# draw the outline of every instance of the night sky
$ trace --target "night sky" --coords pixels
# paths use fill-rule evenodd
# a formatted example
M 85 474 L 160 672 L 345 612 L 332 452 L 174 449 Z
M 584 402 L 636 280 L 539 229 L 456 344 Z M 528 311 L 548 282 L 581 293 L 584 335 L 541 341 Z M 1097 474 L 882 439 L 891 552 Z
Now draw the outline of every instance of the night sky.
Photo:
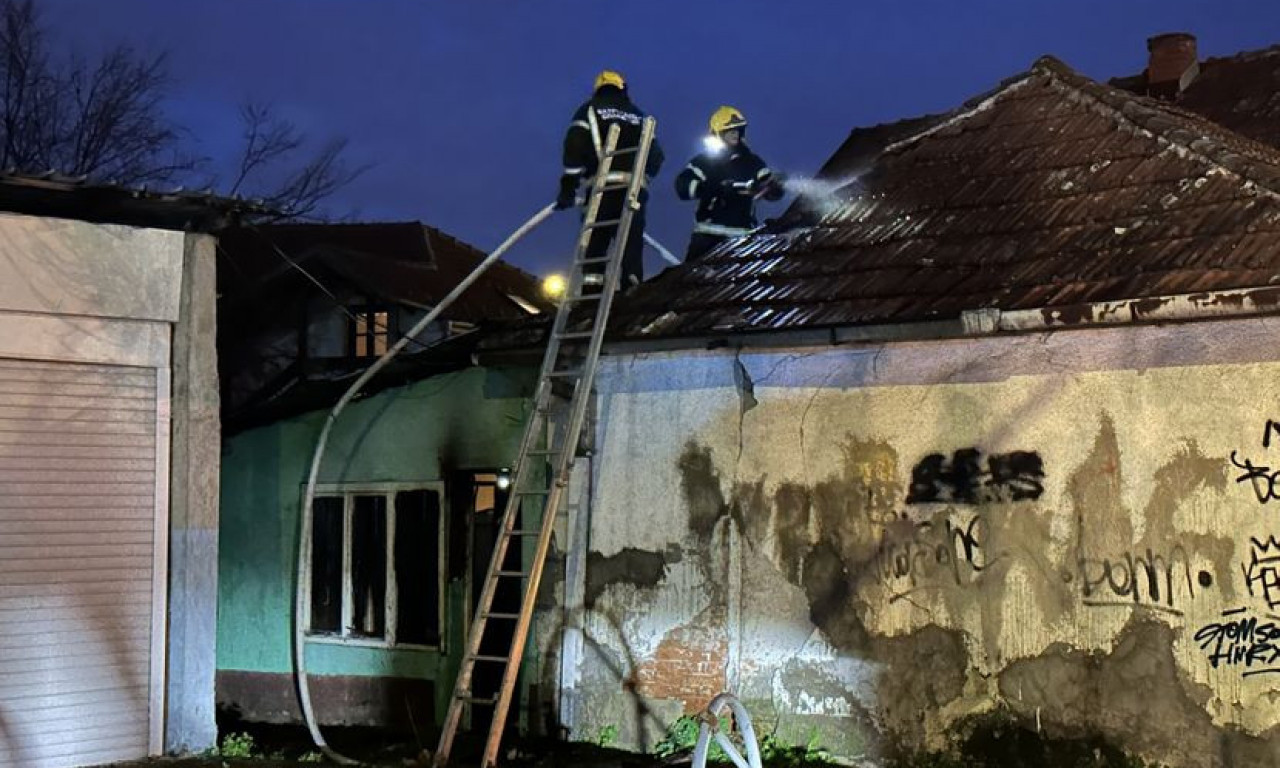
M 634 101 L 656 117 L 668 159 L 650 205 L 650 233 L 682 255 L 692 221 L 692 206 L 674 197 L 673 177 L 698 147 L 709 113 L 722 102 L 739 107 L 750 119 L 749 144 L 774 167 L 798 175 L 813 173 L 853 128 L 952 108 L 1051 53 L 1096 80 L 1140 71 L 1146 63 L 1145 38 L 1169 30 L 1197 34 L 1202 58 L 1280 43 L 1280 4 L 1271 0 L 1090 0 L 1079 2 L 956 0 L 805 2 L 797 0 L 743 0 L 736 3 L 453 0 L 36 0 L 55 38 L 85 53 L 122 40 L 148 50 L 167 49 L 174 82 L 168 105 L 171 115 L 191 131 L 197 151 L 226 164 L 239 140 L 238 105 L 247 97 L 268 102 L 314 137 L 348 136 L 352 161 L 374 166 L 330 204 L 331 211 L 364 220 L 420 220 L 488 250 L 555 195 L 563 130 L 599 68 L 616 68 L 627 76 Z M 509 255 L 517 265 L 540 273 L 564 267 L 572 246 L 577 218 L 562 212 Z M 651 250 L 646 258 L 650 275 L 663 264 Z M 784 204 L 765 204 L 763 217 L 781 211 Z

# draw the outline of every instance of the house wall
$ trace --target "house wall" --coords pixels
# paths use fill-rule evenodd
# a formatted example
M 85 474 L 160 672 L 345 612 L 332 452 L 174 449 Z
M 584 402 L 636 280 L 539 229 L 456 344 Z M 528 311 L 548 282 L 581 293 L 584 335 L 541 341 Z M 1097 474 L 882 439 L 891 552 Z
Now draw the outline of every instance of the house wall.
M 128 712 L 109 700 L 107 707 L 136 725 L 149 717 L 149 752 L 203 750 L 214 743 L 212 622 L 216 584 L 205 580 L 216 557 L 216 538 L 201 534 L 217 510 L 205 505 L 208 490 L 217 485 L 217 454 L 207 451 L 217 440 L 217 381 L 214 373 L 213 240 L 210 236 L 0 212 L 0 358 L 45 363 L 88 364 L 149 370 L 156 376 L 156 469 L 152 569 L 152 615 L 143 619 L 141 638 L 127 618 L 96 615 L 86 608 L 79 617 L 88 648 L 97 641 L 103 666 L 121 677 L 111 682 L 130 692 Z M 58 600 L 85 601 L 87 596 L 75 593 L 77 581 L 66 573 L 50 573 L 47 586 L 55 597 L 27 606 L 29 612 L 57 608 Z M 136 701 L 136 680 L 126 679 L 132 657 L 149 654 L 150 680 L 141 702 Z M 6 712 L 10 745 L 38 744 L 41 736 L 22 733 L 20 703 Z M 59 480 L 58 493 L 66 495 L 91 484 L 76 472 Z M 23 693 L 35 697 L 55 695 L 59 684 L 57 673 Z M 109 699 L 110 686 L 98 685 L 71 694 Z M 86 727 L 83 750 L 106 760 Z M 127 554 L 114 552 L 118 559 L 102 558 L 102 568 L 120 567 Z M 61 466 L 35 452 L 30 467 Z M 82 414 L 65 415 L 68 424 L 84 420 Z M 77 712 L 92 722 L 92 710 Z M 141 756 L 121 753 L 112 759 Z M 40 672 L 38 665 L 23 672 Z
M 846 757 L 949 745 L 973 718 L 994 712 L 1050 737 L 1095 737 L 1172 766 L 1274 765 L 1278 759 L 1280 626 L 1271 615 L 1280 598 L 1278 498 L 1273 482 L 1280 437 L 1272 421 L 1280 391 L 1279 318 L 1251 319 L 843 348 L 638 354 L 606 359 L 599 376 L 600 417 L 585 571 L 582 653 L 572 673 L 576 737 L 590 738 L 612 724 L 623 744 L 650 745 L 678 715 L 700 710 L 717 691 L 732 690 L 752 708 L 758 728 L 804 744 L 811 734 Z
M 250 719 L 272 722 L 299 721 L 291 674 L 291 622 L 298 514 L 315 440 L 328 412 L 315 412 L 235 435 L 224 442 L 221 505 L 220 594 L 218 632 L 219 703 Z M 386 391 L 351 404 L 335 424 L 319 479 L 321 483 L 440 482 L 456 469 L 490 469 L 511 464 L 524 428 L 533 374 L 527 370 L 472 368 Z M 311 641 L 307 653 L 317 717 L 324 723 L 370 723 L 404 720 L 407 694 L 414 703 L 417 725 L 443 715 L 465 629 L 462 625 L 463 584 L 449 584 L 443 651 L 414 649 L 389 650 Z

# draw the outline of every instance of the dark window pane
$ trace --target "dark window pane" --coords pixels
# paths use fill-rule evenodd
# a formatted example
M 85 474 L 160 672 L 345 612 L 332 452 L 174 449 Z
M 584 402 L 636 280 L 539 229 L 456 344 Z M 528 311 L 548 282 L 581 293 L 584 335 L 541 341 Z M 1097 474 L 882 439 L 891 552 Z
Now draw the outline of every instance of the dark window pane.
M 343 499 L 332 497 L 314 498 L 312 536 L 310 630 L 316 633 L 339 633 L 341 628 L 342 603 Z
M 439 533 L 440 499 L 437 492 L 423 490 L 398 493 L 396 499 L 395 575 L 398 593 L 396 642 L 429 645 L 438 644 L 440 635 L 439 606 L 441 585 L 439 569 L 440 547 Z
M 352 554 L 353 610 L 351 634 L 362 637 L 380 638 L 384 636 L 385 628 L 386 558 L 386 536 L 387 514 L 385 496 L 355 496 L 352 526 Z

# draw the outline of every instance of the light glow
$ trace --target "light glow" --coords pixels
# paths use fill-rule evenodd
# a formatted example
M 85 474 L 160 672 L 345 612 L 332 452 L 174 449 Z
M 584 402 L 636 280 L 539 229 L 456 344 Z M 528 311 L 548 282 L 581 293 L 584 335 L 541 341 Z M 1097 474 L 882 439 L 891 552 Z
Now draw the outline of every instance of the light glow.
M 722 151 L 726 148 L 725 142 L 717 136 L 713 135 L 709 135 L 703 138 L 704 148 L 709 152 L 714 153 L 718 153 Z
M 567 288 L 567 284 L 565 278 L 556 272 L 545 277 L 542 283 L 542 291 L 548 298 L 557 299 L 563 296 Z

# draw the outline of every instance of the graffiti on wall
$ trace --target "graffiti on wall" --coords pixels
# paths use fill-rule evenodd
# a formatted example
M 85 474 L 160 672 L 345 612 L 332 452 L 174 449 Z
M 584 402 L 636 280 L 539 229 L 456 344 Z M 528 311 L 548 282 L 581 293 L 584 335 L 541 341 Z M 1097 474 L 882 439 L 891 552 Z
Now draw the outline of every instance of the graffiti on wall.
M 1280 673 L 1280 620 L 1268 615 L 1261 618 L 1250 614 L 1246 608 L 1240 607 L 1222 612 L 1220 620 L 1206 624 L 1195 633 L 1194 640 L 1213 668 L 1239 668 L 1243 677 L 1274 673 Z
M 1080 585 L 1084 604 L 1090 606 L 1105 606 L 1138 604 L 1177 615 L 1182 615 L 1182 601 L 1195 597 L 1197 588 L 1204 589 L 1213 585 L 1213 575 L 1207 570 L 1195 569 L 1183 547 L 1176 545 L 1163 554 L 1150 548 L 1138 552 L 1129 551 L 1114 557 L 1098 558 L 1080 557 L 1078 561 Z
M 1273 609 L 1280 605 L 1280 543 L 1274 536 L 1268 536 L 1265 541 L 1250 536 L 1250 560 L 1241 565 L 1249 595 L 1262 601 L 1268 609 Z
M 1259 503 L 1264 504 L 1280 498 L 1280 489 L 1277 489 L 1277 482 L 1280 478 L 1280 467 L 1273 468 L 1271 464 L 1262 462 L 1271 460 L 1265 458 L 1255 461 L 1257 454 L 1252 457 L 1241 456 L 1239 450 L 1233 450 L 1230 456 L 1230 462 L 1242 472 L 1236 479 L 1237 483 L 1249 483 Z M 1280 423 L 1268 419 L 1264 426 L 1261 447 L 1263 451 L 1270 449 L 1274 433 L 1280 438 Z
M 1037 452 L 1019 451 L 988 456 L 984 463 L 982 452 L 976 448 L 966 448 L 953 451 L 950 460 L 942 453 L 928 454 L 914 466 L 906 504 L 946 503 L 972 505 L 1039 499 L 1043 492 L 1043 480 L 1045 476 L 1042 459 Z
M 958 520 L 926 521 L 913 522 L 905 518 L 881 531 L 875 558 L 876 574 L 881 583 L 891 590 L 890 603 L 902 599 L 923 584 L 952 584 L 959 586 L 969 583 L 990 564 L 982 545 L 982 533 L 985 523 L 981 515 L 974 514 Z
M 981 449 L 971 447 L 954 450 L 949 457 L 942 453 L 930 453 L 915 463 L 905 500 L 906 505 L 944 504 L 954 507 L 944 516 L 915 521 L 909 512 L 900 512 L 882 524 L 875 556 L 875 576 L 890 592 L 889 603 L 903 599 L 920 587 L 962 586 L 973 583 L 997 558 L 983 547 L 987 522 L 981 506 L 1038 499 L 1043 494 L 1044 466 L 1039 454 L 1031 450 L 985 455 Z

